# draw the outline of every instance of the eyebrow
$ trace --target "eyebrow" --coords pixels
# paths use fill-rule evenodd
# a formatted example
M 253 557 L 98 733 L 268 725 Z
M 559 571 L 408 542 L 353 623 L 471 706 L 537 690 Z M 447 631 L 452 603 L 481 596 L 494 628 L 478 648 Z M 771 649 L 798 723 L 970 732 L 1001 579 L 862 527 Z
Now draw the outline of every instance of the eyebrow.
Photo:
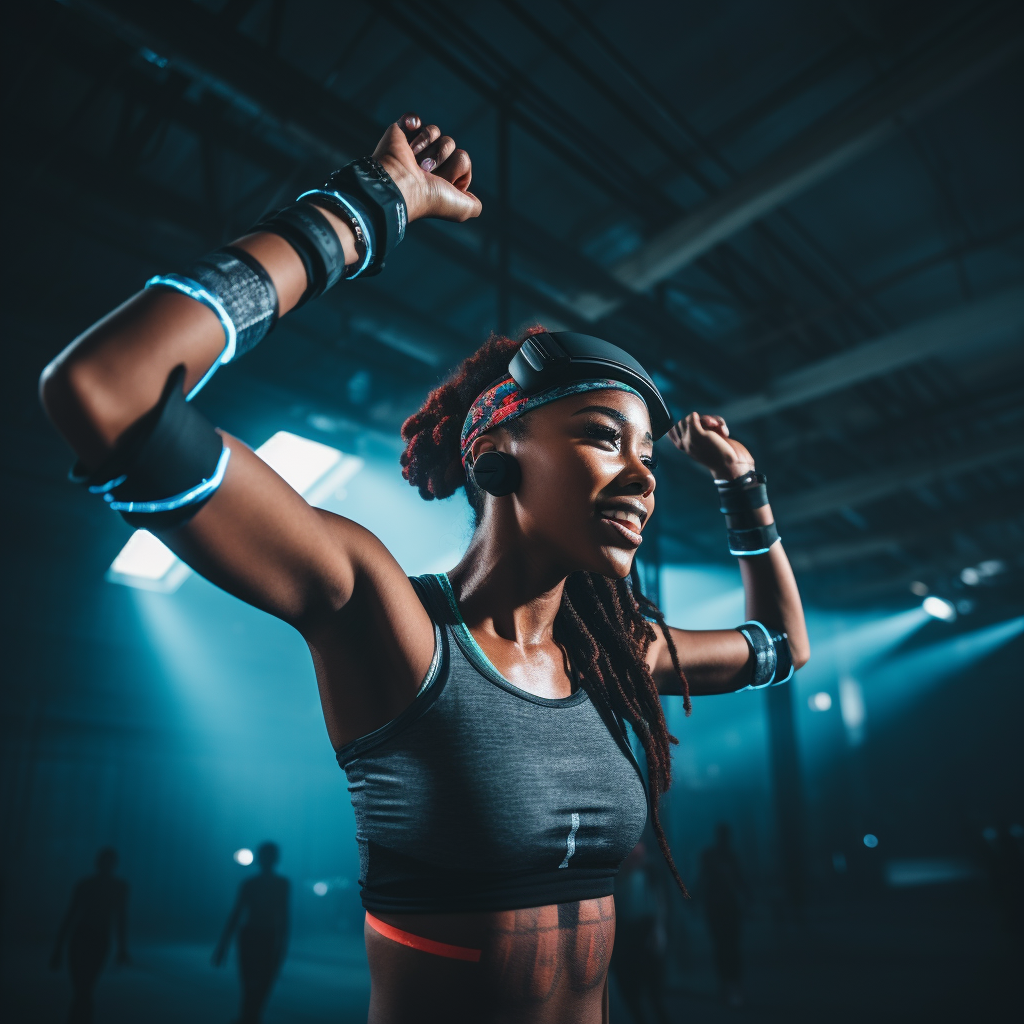
M 615 408 L 598 405 L 590 405 L 579 410 L 571 415 L 575 416 L 590 412 L 599 412 L 607 415 L 621 424 L 627 424 L 631 421 L 625 414 Z M 645 431 L 644 440 L 649 441 L 653 446 L 654 440 L 652 434 Z

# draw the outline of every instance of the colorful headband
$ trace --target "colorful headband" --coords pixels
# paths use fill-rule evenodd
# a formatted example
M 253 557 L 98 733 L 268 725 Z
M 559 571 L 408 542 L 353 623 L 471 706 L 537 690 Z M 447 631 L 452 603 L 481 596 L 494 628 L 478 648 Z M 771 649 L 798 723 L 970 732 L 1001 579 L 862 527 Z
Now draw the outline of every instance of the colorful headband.
M 465 466 L 471 446 L 481 434 L 494 427 L 519 417 L 535 408 L 556 400 L 574 395 L 597 390 L 615 390 L 628 392 L 643 400 L 643 396 L 633 388 L 618 381 L 607 379 L 596 379 L 577 381 L 553 387 L 529 396 L 525 395 L 511 376 L 506 376 L 490 386 L 475 400 L 464 422 L 461 437 L 461 449 L 462 461 Z

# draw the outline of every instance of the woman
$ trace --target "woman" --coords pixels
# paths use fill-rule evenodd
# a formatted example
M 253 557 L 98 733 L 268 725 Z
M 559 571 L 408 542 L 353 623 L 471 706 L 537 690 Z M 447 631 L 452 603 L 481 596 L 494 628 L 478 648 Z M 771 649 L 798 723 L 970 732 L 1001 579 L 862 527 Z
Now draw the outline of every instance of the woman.
M 184 560 L 222 588 L 296 626 L 311 649 L 330 739 L 348 776 L 356 812 L 374 1021 L 599 1021 L 606 1015 L 606 978 L 614 933 L 613 878 L 643 828 L 649 803 L 621 726 L 628 720 L 648 753 L 652 823 L 667 857 L 656 801 L 669 781 L 669 739 L 658 694 L 722 694 L 785 676 L 787 656 L 797 668 L 809 655 L 800 599 L 751 458 L 718 417 L 691 415 L 671 429 L 673 442 L 713 473 L 741 562 L 749 614 L 766 625 L 698 633 L 650 626 L 660 615 L 627 581 L 655 500 L 653 440 L 669 427 L 668 412 L 647 374 L 623 352 L 594 339 L 534 333 L 531 365 L 515 343 L 497 337 L 468 359 L 405 425 L 404 475 L 426 497 L 443 498 L 464 485 L 479 518 L 468 552 L 451 573 L 410 581 L 379 539 L 355 523 L 309 506 L 241 442 L 214 429 L 188 402 L 216 369 L 256 343 L 277 317 L 345 277 L 378 271 L 410 221 L 430 216 L 459 222 L 479 215 L 468 155 L 437 129 L 408 114 L 386 132 L 373 157 L 350 165 L 230 247 L 199 261 L 186 275 L 161 277 L 75 341 L 43 372 L 41 391 L 46 410 L 80 457 L 74 475 L 133 523 L 155 529 Z M 547 387 L 545 375 L 574 363 L 562 345 L 582 347 L 582 366 L 600 348 L 607 368 Z

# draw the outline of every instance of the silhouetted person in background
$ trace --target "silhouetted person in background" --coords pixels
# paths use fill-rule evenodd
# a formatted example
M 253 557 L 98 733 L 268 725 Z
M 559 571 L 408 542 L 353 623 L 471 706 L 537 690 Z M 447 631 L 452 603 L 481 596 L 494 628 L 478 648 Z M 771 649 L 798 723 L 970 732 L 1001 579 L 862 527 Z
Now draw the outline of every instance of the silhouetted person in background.
M 114 877 L 118 854 L 113 848 L 105 847 L 96 854 L 96 874 L 78 881 L 59 930 L 51 958 L 51 969 L 59 970 L 65 940 L 68 948 L 68 968 L 74 991 L 74 997 L 68 1018 L 69 1024 L 91 1024 L 94 1015 L 93 1000 L 94 989 L 110 952 L 111 932 L 116 927 L 118 948 L 117 962 L 125 965 L 129 962 L 126 944 L 126 912 L 129 888 L 125 881 Z
M 989 853 L 989 868 L 993 894 L 1002 926 L 1007 933 L 1018 942 L 1024 942 L 1024 857 L 1017 842 L 1006 825 L 1002 824 L 998 828 L 995 840 Z
M 730 1005 L 739 1006 L 742 1002 L 742 966 L 740 950 L 741 924 L 741 897 L 746 891 L 746 885 L 732 846 L 730 825 L 720 822 L 716 827 L 716 842 L 702 852 L 700 876 L 697 889 L 703 901 L 705 917 L 713 944 L 715 967 L 723 994 Z
M 259 1024 L 263 1010 L 284 959 L 287 943 L 290 885 L 287 879 L 273 871 L 280 858 L 279 846 L 267 841 L 260 846 L 257 855 L 261 873 L 243 882 L 239 888 L 238 896 L 212 958 L 215 967 L 222 964 L 234 933 L 241 923 L 238 938 L 238 963 L 243 992 L 239 1024 Z
M 669 888 L 663 875 L 649 857 L 645 843 L 641 840 L 628 856 L 615 881 L 616 932 L 611 967 L 623 998 L 636 1024 L 645 1024 L 648 1018 L 645 1006 L 649 1005 L 653 1012 L 655 1021 L 667 1024 L 670 1019 L 664 1000 L 665 979 L 668 938 Z

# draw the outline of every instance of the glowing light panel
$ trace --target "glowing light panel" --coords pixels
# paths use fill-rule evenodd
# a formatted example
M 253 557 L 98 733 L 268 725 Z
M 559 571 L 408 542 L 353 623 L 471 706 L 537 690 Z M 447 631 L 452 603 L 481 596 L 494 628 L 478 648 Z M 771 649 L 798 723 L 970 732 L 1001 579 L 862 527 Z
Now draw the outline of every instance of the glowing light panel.
M 955 606 L 950 602 L 942 598 L 933 595 L 925 598 L 922 603 L 922 608 L 926 613 L 934 618 L 944 621 L 951 622 L 955 620 L 957 616 L 957 612 Z
M 248 866 L 252 864 L 254 859 L 254 854 L 249 848 L 240 848 L 234 852 L 233 857 L 236 863 L 242 866 Z
M 256 454 L 312 504 L 316 504 L 355 475 L 363 465 L 363 461 L 324 444 L 280 430 L 256 450 Z M 164 593 L 172 593 L 177 590 L 192 571 L 154 535 L 145 530 L 137 530 L 111 565 L 106 575 L 107 581 Z

